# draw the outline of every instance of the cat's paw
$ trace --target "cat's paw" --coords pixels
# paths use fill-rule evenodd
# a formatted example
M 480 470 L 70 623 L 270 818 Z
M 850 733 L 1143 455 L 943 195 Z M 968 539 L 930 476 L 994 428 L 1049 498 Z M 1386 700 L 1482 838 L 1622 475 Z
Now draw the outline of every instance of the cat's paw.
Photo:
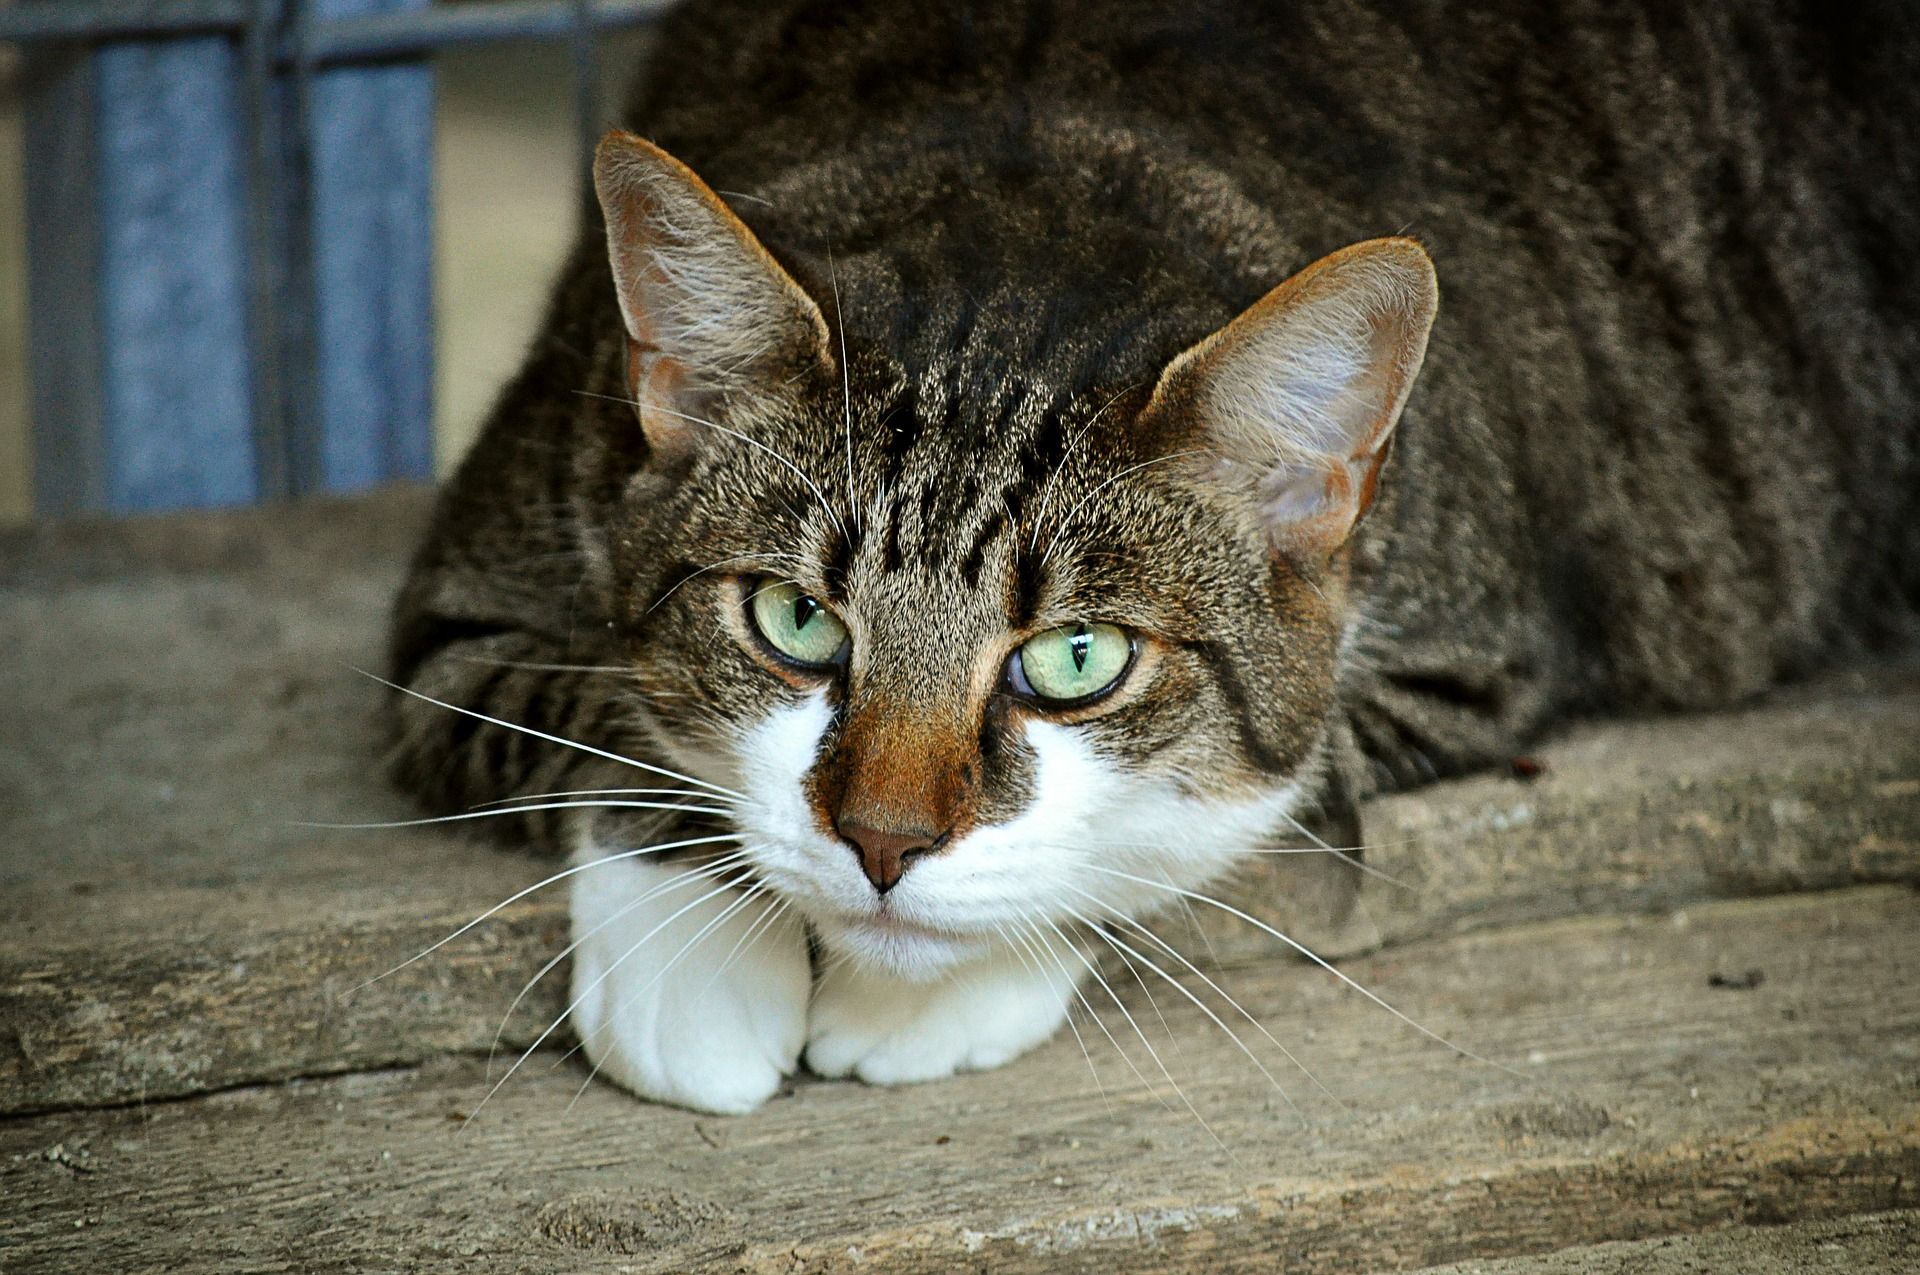
M 573 1029 L 598 1074 L 643 1097 L 708 1112 L 734 1114 L 751 1111 L 773 1095 L 795 1067 L 804 1038 L 811 973 L 806 938 L 801 924 L 783 916 L 763 926 L 768 902 L 739 903 L 741 895 L 685 868 L 621 861 L 590 868 L 572 878 L 571 923 L 575 942 L 571 980 Z
M 843 961 L 824 974 L 816 987 L 807 1027 L 806 1064 L 814 1073 L 829 1077 L 856 1076 L 872 1084 L 902 1084 L 941 1078 L 959 1071 L 990 1069 L 1002 1065 L 1048 1039 L 1064 1023 L 1076 980 L 1057 970 L 1041 971 L 1004 954 L 995 955 L 934 982 L 913 982 Z

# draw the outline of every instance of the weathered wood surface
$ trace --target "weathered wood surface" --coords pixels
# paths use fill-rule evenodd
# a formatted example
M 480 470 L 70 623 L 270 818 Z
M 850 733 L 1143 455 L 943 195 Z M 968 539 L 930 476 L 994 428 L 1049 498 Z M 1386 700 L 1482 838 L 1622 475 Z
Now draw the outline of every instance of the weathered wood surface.
M 377 666 L 384 609 L 426 512 L 420 492 L 392 492 L 366 500 L 213 516 L 43 528 L 0 539 L 0 858 L 0 1113 L 143 1101 L 250 1083 L 418 1062 L 487 1048 L 512 997 L 563 941 L 563 900 L 550 890 L 402 974 L 348 996 L 348 990 L 549 871 L 526 857 L 475 847 L 448 833 L 316 830 L 297 820 L 396 820 L 413 812 L 377 779 L 376 685 L 352 670 Z M 1574 729 L 1537 752 L 1549 769 L 1534 782 L 1484 776 L 1373 804 L 1367 812 L 1370 861 L 1410 888 L 1366 882 L 1322 857 L 1268 857 L 1230 897 L 1331 954 L 1356 953 L 1393 941 L 1606 910 L 1670 908 L 1715 897 L 1920 879 L 1920 676 L 1911 666 L 1844 675 L 1734 715 Z M 1227 966 L 1268 959 L 1276 946 L 1248 927 L 1202 908 L 1207 944 Z M 507 1027 L 507 1044 L 528 1041 L 558 1010 L 556 981 Z
M 1857 1272 L 1912 1271 L 1920 1262 L 1920 1212 L 1903 1210 L 1821 1222 L 1757 1227 L 1741 1226 L 1693 1234 L 1579 1247 L 1548 1255 L 1483 1261 L 1475 1260 L 1429 1269 L 1419 1275 L 1701 1275 L 1704 1271 L 1744 1275 L 1853 1275 Z
M 578 1063 L 540 1056 L 463 1125 L 488 1090 L 477 1060 L 0 1123 L 0 1265 L 10 1272 L 86 1270 L 857 1271 L 1393 1271 L 1728 1227 L 1808 1221 L 1920 1207 L 1920 895 L 1888 886 L 1696 906 L 1677 916 L 1567 920 L 1417 943 L 1354 961 L 1347 968 L 1421 1021 L 1517 1071 L 1460 1059 L 1309 967 L 1277 963 L 1232 972 L 1228 986 L 1348 1107 L 1343 1111 L 1252 1037 L 1304 1113 L 1297 1116 L 1221 1033 L 1175 996 L 1159 995 L 1165 1028 L 1137 988 L 1124 997 L 1220 1146 L 1161 1081 L 1157 1102 L 1092 1025 L 1081 1026 L 1103 1093 L 1070 1035 L 1002 1071 L 887 1092 L 847 1083 L 801 1082 L 753 1116 L 723 1121 L 641 1104 L 586 1078 Z M 1496 1270 L 1691 1269 L 1622 1266 L 1602 1251 L 1591 1263 Z M 1847 1263 L 1849 1271 L 1892 1270 L 1883 1245 Z M 1110 1007 L 1102 1017 L 1122 1042 L 1132 1034 Z M 1158 1076 L 1136 1041 L 1131 1051 L 1144 1076 Z

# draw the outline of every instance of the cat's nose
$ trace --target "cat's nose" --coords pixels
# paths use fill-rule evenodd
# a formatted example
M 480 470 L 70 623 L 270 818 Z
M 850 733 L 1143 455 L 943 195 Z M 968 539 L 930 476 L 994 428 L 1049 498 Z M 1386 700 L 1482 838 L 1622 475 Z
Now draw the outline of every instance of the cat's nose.
M 917 857 L 935 849 L 947 839 L 946 833 L 914 828 L 893 829 L 870 826 L 851 819 L 841 819 L 835 824 L 839 833 L 859 854 L 864 872 L 878 893 L 883 895 L 892 889 Z

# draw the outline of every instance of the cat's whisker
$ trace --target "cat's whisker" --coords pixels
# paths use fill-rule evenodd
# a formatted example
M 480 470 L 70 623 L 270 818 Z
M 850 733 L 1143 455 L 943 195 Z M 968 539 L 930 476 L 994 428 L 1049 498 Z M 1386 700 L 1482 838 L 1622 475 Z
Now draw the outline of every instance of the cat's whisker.
M 1006 926 L 996 921 L 990 924 L 1000 939 L 1021 963 L 1022 967 L 1043 980 L 1046 976 L 1045 966 L 1039 963 L 1039 954 L 1024 937 L 1018 936 Z M 1083 1055 L 1110 1117 L 1114 1112 L 1113 1104 L 1071 1011 L 1070 1005 L 1065 1021 Z M 1078 999 L 1078 990 L 1065 968 L 1056 967 L 1061 975 L 1068 978 L 1068 982 Z
M 741 553 L 704 565 L 680 578 L 649 606 L 644 614 L 650 615 L 667 601 L 681 588 L 695 579 L 708 573 L 738 563 L 749 563 L 759 561 L 782 562 L 804 562 L 801 555 L 790 553 Z
M 1046 550 L 1041 553 L 1040 565 L 1044 566 L 1079 512 L 1092 500 L 1121 479 L 1141 470 L 1188 456 L 1207 454 L 1210 448 L 1188 448 L 1131 465 L 1110 476 L 1081 498 L 1060 522 Z
M 1148 1079 L 1113 1033 L 1079 984 L 1079 980 L 1054 948 L 1052 943 L 1040 930 L 1035 914 L 1026 914 L 1021 917 L 1025 931 L 1038 946 L 1035 951 L 1043 951 L 1068 984 L 1074 998 L 1132 1073 L 1144 1091 L 1164 1108 L 1171 1111 L 1173 1106 L 1161 1093 L 1158 1085 Z
M 635 671 L 631 666 L 611 665 L 590 665 L 497 659 L 451 651 L 443 652 L 440 658 L 458 662 L 476 664 L 490 667 L 519 669 L 531 671 L 566 672 L 597 674 L 630 675 Z
M 1150 1058 L 1182 1104 L 1220 1149 L 1237 1161 L 1237 1157 L 1200 1112 L 1166 1066 L 1159 1053 L 1119 996 L 1099 971 L 1098 964 L 1089 957 L 1050 919 L 1043 916 L 1041 921 L 1054 932 L 1080 961 L 1117 1007 L 1146 1050 Z
M 671 803 L 613 800 L 544 802 L 528 805 L 505 805 L 490 802 L 495 808 L 448 815 L 404 820 L 353 823 L 337 822 L 294 821 L 291 826 L 335 830 L 375 830 L 422 826 L 510 816 L 556 809 L 598 809 L 607 808 L 648 809 L 725 816 L 733 812 L 726 809 Z
M 1292 814 L 1283 811 L 1282 816 L 1302 836 L 1312 842 L 1319 850 L 1333 854 L 1356 869 L 1363 871 L 1399 888 L 1411 891 L 1416 888 L 1353 856 L 1373 847 L 1364 846 L 1344 848 L 1332 847 Z M 1405 844 L 1401 843 L 1381 843 L 1386 844 Z
M 471 809 L 479 810 L 517 802 L 551 800 L 565 798 L 591 796 L 677 796 L 691 800 L 732 802 L 713 794 L 666 788 L 604 788 L 570 790 L 541 794 L 524 794 L 475 803 Z
M 1524 1073 L 1462 1047 L 1421 1024 L 1395 1007 L 1301 943 L 1270 925 L 1223 901 L 1179 887 L 1098 865 L 1085 864 L 1088 869 L 1157 889 L 1163 889 L 1224 911 L 1279 940 L 1408 1026 L 1460 1055 L 1518 1078 L 1526 1079 Z
M 597 976 L 571 1000 L 567 1007 L 529 1044 L 499 1081 L 494 1084 L 462 1122 L 462 1128 L 476 1119 L 487 1103 L 561 1026 L 570 1020 L 580 1005 L 631 956 L 653 937 L 687 912 L 735 887 L 730 883 L 724 883 L 682 907 L 654 926 Z M 559 1061 L 570 1057 L 581 1046 L 577 1045 Z M 603 1028 L 618 1020 L 616 1015 L 609 1017 Z
M 1191 1002 L 1222 1031 L 1249 1060 L 1280 1096 L 1297 1117 L 1304 1119 L 1299 1109 L 1285 1089 L 1237 1034 L 1199 997 L 1150 958 L 1105 928 L 1094 926 L 1095 932 L 1129 963 L 1136 959 L 1162 978 L 1167 984 Z M 1087 924 L 1086 918 L 1080 917 L 1081 924 Z
M 612 914 L 571 942 L 538 970 L 523 987 L 505 1013 L 490 1043 L 485 1074 L 489 1081 L 500 1040 L 519 1005 L 542 979 L 583 944 L 645 903 L 664 893 L 694 881 L 711 877 L 731 866 L 746 859 L 748 852 L 742 850 L 719 856 L 713 860 L 703 862 L 688 871 L 674 874 L 669 880 L 651 888 L 624 904 Z
M 789 900 L 775 896 L 735 942 L 734 946 L 717 966 L 694 999 L 702 999 L 720 977 L 757 942 L 760 936 L 772 928 L 775 919 L 787 909 Z M 771 888 L 760 889 L 760 898 L 772 895 Z
M 605 759 L 653 773 L 739 800 L 745 800 L 745 795 L 734 790 L 674 771 L 486 714 L 438 699 L 357 667 L 355 671 L 385 686 L 419 700 L 468 717 Z
M 704 419 L 669 409 L 659 404 L 649 404 L 647 410 L 658 411 L 735 438 L 760 450 L 788 469 L 812 490 L 820 503 L 822 510 L 844 537 L 848 532 L 817 483 L 794 463 L 776 450 L 746 434 Z M 580 396 L 621 402 L 638 409 L 641 405 L 629 398 L 583 390 L 575 390 Z
M 1323 1084 L 1313 1072 L 1254 1015 L 1216 981 L 1147 926 L 1089 892 L 1071 886 L 1067 887 L 1099 908 L 1111 914 L 1122 924 L 1136 932 L 1177 961 L 1189 972 L 1198 978 L 1226 1004 L 1248 1022 L 1316 1087 L 1326 1096 L 1345 1109 L 1347 1104 Z M 1070 907 L 1067 912 L 1085 925 L 1093 925 L 1092 921 Z M 1103 925 L 1102 934 L 1109 933 Z
M 583 863 L 573 865 L 515 893 L 420 952 L 348 990 L 349 995 L 386 978 L 430 955 L 515 903 L 541 889 L 585 871 L 624 859 L 696 846 L 739 841 L 738 835 L 722 834 L 647 846 L 620 852 Z
M 1147 382 L 1141 381 L 1130 384 L 1115 392 L 1074 435 L 1063 450 L 1059 461 L 1048 475 L 1042 486 L 1039 503 L 1033 516 L 1028 545 L 1029 552 L 1036 550 L 1041 521 L 1051 502 L 1054 482 L 1065 467 L 1074 450 L 1112 405 L 1129 393 L 1144 386 Z

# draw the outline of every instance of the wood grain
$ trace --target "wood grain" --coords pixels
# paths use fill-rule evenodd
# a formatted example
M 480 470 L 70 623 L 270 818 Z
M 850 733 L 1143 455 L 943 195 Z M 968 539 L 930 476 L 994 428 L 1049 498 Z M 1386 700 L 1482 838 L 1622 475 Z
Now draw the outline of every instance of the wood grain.
M 1256 1051 L 1287 1087 L 1298 1114 L 1199 1013 L 1163 992 L 1157 1015 L 1137 986 L 1124 996 L 1194 1108 L 1174 1096 L 1134 1041 L 1135 1078 L 1091 1022 L 1080 1025 L 1099 1085 L 1071 1035 L 1002 1071 L 894 1091 L 803 1081 L 755 1115 L 726 1121 L 644 1105 L 586 1077 L 577 1063 L 542 1054 L 473 1115 L 487 1089 L 482 1063 L 469 1059 L 110 1110 L 63 1112 L 0 1124 L 0 1246 L 6 1270 L 855 1271 L 1395 1271 L 1727 1227 L 1809 1221 L 1920 1206 L 1920 897 L 1900 886 L 1701 905 L 1676 916 L 1565 920 L 1414 943 L 1350 963 L 1354 977 L 1491 1063 L 1463 1060 L 1311 968 L 1278 962 L 1232 971 L 1227 986 L 1332 1092 L 1321 1094 L 1259 1037 Z M 1755 971 L 1757 987 L 1714 986 L 1713 976 Z M 1131 1034 L 1111 1010 L 1106 1024 L 1123 1043 Z

